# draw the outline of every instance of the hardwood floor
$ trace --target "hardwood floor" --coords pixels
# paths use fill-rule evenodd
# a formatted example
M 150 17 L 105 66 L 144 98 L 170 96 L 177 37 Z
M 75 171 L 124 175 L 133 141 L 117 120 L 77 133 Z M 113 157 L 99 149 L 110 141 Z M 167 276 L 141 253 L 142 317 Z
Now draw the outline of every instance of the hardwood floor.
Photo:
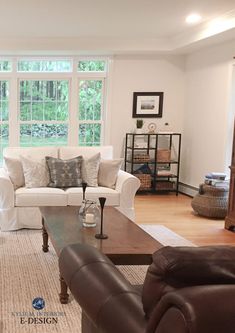
M 235 245 L 235 232 L 228 231 L 224 229 L 224 220 L 212 219 L 207 218 L 196 215 L 191 207 L 191 198 L 185 195 L 179 194 L 178 197 L 173 193 L 167 194 L 149 194 L 137 195 L 135 200 L 136 218 L 136 222 L 138 223 L 161 224 L 197 245 L 226 244 Z

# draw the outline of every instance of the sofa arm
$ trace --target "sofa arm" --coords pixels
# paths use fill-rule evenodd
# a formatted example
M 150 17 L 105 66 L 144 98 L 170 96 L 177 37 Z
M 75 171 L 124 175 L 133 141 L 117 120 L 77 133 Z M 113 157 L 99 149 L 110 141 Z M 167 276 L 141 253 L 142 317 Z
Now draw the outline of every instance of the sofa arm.
M 235 285 L 208 285 L 183 288 L 173 292 L 169 292 L 162 297 L 160 301 L 156 306 L 151 315 L 148 322 L 147 333 L 170 333 L 173 326 L 174 328 L 174 333 L 192 333 L 196 332 L 205 333 L 211 332 L 216 333 L 233 333 L 235 325 Z
M 120 192 L 120 205 L 119 210 L 125 215 L 134 221 L 135 216 L 134 215 L 134 200 L 136 192 L 140 186 L 140 181 L 138 178 L 131 174 L 122 170 L 120 170 L 118 174 L 117 180 L 116 183 L 116 191 Z
M 107 257 L 100 253 L 96 248 L 83 244 L 72 244 L 63 249 L 59 257 L 59 265 L 60 273 L 76 299 L 82 308 L 86 315 L 97 329 L 97 332 L 111 333 L 143 333 L 145 330 L 146 323 L 142 306 L 141 297 L 139 293 L 124 277 Z
M 7 173 L 4 169 L 5 168 L 0 168 L 0 209 L 6 209 L 13 208 L 14 206 L 14 188 L 12 183 Z

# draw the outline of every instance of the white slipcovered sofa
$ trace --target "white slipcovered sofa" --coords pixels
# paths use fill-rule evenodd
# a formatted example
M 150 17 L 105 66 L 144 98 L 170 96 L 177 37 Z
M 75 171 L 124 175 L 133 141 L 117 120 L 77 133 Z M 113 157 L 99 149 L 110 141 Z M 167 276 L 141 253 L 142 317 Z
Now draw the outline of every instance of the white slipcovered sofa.
M 82 187 L 70 187 L 66 189 L 47 187 L 28 188 L 22 187 L 15 189 L 7 171 L 6 166 L 0 167 L 0 225 L 1 231 L 17 230 L 23 228 L 29 228 L 36 229 L 41 228 L 41 214 L 38 207 L 49 206 L 79 206 L 82 201 Z M 113 206 L 133 221 L 135 216 L 134 211 L 134 197 L 140 185 L 139 179 L 122 170 L 119 170 L 116 181 L 115 188 L 110 188 L 101 186 L 95 187 L 87 187 L 86 192 L 86 198 L 96 200 L 100 197 L 106 197 L 106 205 Z M 28 158 L 45 158 L 45 156 L 49 156 L 66 160 L 82 155 L 86 159 L 100 152 L 101 159 L 110 160 L 113 158 L 113 150 L 112 146 L 91 147 L 73 147 L 66 146 L 62 147 L 9 147 L 4 149 L 3 156 L 8 158 L 20 160 L 20 156 L 24 156 Z

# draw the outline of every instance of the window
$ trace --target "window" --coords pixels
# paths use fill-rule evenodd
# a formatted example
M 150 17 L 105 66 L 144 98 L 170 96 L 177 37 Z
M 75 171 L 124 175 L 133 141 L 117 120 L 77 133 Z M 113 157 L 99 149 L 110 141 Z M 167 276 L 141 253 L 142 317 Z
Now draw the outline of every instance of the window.
M 105 71 L 106 66 L 106 62 L 104 61 L 91 61 L 87 60 L 89 61 L 79 61 L 78 64 L 78 71 L 85 72 L 90 72 L 92 71 L 97 72 L 101 72 Z
M 4 147 L 8 146 L 9 136 L 9 123 L 8 125 L 9 117 L 9 82 L 7 81 L 0 81 L 0 162 L 2 159 L 2 151 Z
M 95 146 L 104 144 L 104 123 L 106 91 L 108 71 L 107 59 L 65 58 L 54 58 L 30 59 L 22 58 L 0 59 L 0 166 L 2 162 L 2 149 L 10 144 L 14 146 L 29 146 L 68 145 Z
M 101 141 L 102 112 L 103 82 L 102 80 L 81 80 L 79 86 L 79 132 L 79 145 L 86 146 L 96 146 L 100 145 Z
M 68 87 L 69 85 L 68 81 L 64 81 L 26 80 L 20 80 L 20 145 L 25 146 L 61 145 L 67 145 L 68 129 L 68 118 L 69 112 L 68 107 L 69 91 Z
M 71 72 L 72 66 L 71 61 L 67 60 L 50 60 L 52 61 L 44 60 L 21 60 L 19 61 L 18 62 L 18 71 L 21 72 Z

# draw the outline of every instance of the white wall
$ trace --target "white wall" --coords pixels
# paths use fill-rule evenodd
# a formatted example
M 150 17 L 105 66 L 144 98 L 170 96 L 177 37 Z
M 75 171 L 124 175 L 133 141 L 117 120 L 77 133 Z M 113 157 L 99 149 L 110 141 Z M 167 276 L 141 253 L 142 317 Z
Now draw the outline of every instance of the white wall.
M 132 114 L 133 92 L 155 92 L 164 91 L 163 112 L 163 118 L 146 118 L 144 126 L 146 129 L 148 123 L 152 122 L 156 123 L 158 130 L 163 129 L 165 121 L 169 123 L 172 130 L 182 132 L 184 104 L 184 56 L 173 56 L 118 56 L 114 57 L 113 65 L 112 86 L 112 99 L 110 104 L 111 114 L 111 129 L 110 142 L 114 147 L 114 155 L 117 157 L 123 156 L 124 141 L 126 132 L 132 132 L 135 128 L 135 124 L 136 120 L 132 118 Z
M 235 41 L 214 46 L 194 53 L 186 57 L 186 71 L 185 100 L 183 140 L 183 144 L 181 170 L 181 182 L 197 187 L 199 183 L 203 182 L 205 173 L 213 171 L 224 172 L 230 173 L 228 167 L 230 162 L 230 158 L 226 152 L 231 152 L 231 147 L 233 124 L 233 117 L 235 105 L 231 107 L 232 100 L 230 95 L 235 93 L 231 91 L 232 83 L 233 56 L 235 56 Z
M 235 40 L 206 48 L 184 57 L 180 56 L 115 56 L 113 62 L 112 89 L 112 98 L 110 102 L 110 138 L 109 143 L 113 145 L 115 157 L 123 156 L 124 141 L 126 132 L 133 131 L 135 127 L 135 120 L 132 116 L 133 91 L 164 91 L 163 118 L 146 119 L 144 127 L 150 122 L 156 122 L 158 131 L 163 128 L 165 122 L 169 122 L 171 129 L 182 133 L 182 147 L 180 181 L 186 184 L 196 187 L 203 181 L 206 173 L 212 171 L 217 171 L 229 173 L 229 166 L 231 158 L 231 147 L 233 131 L 233 121 L 235 110 L 235 92 L 231 89 L 235 87 L 235 70 L 233 73 L 233 67 L 235 52 Z

